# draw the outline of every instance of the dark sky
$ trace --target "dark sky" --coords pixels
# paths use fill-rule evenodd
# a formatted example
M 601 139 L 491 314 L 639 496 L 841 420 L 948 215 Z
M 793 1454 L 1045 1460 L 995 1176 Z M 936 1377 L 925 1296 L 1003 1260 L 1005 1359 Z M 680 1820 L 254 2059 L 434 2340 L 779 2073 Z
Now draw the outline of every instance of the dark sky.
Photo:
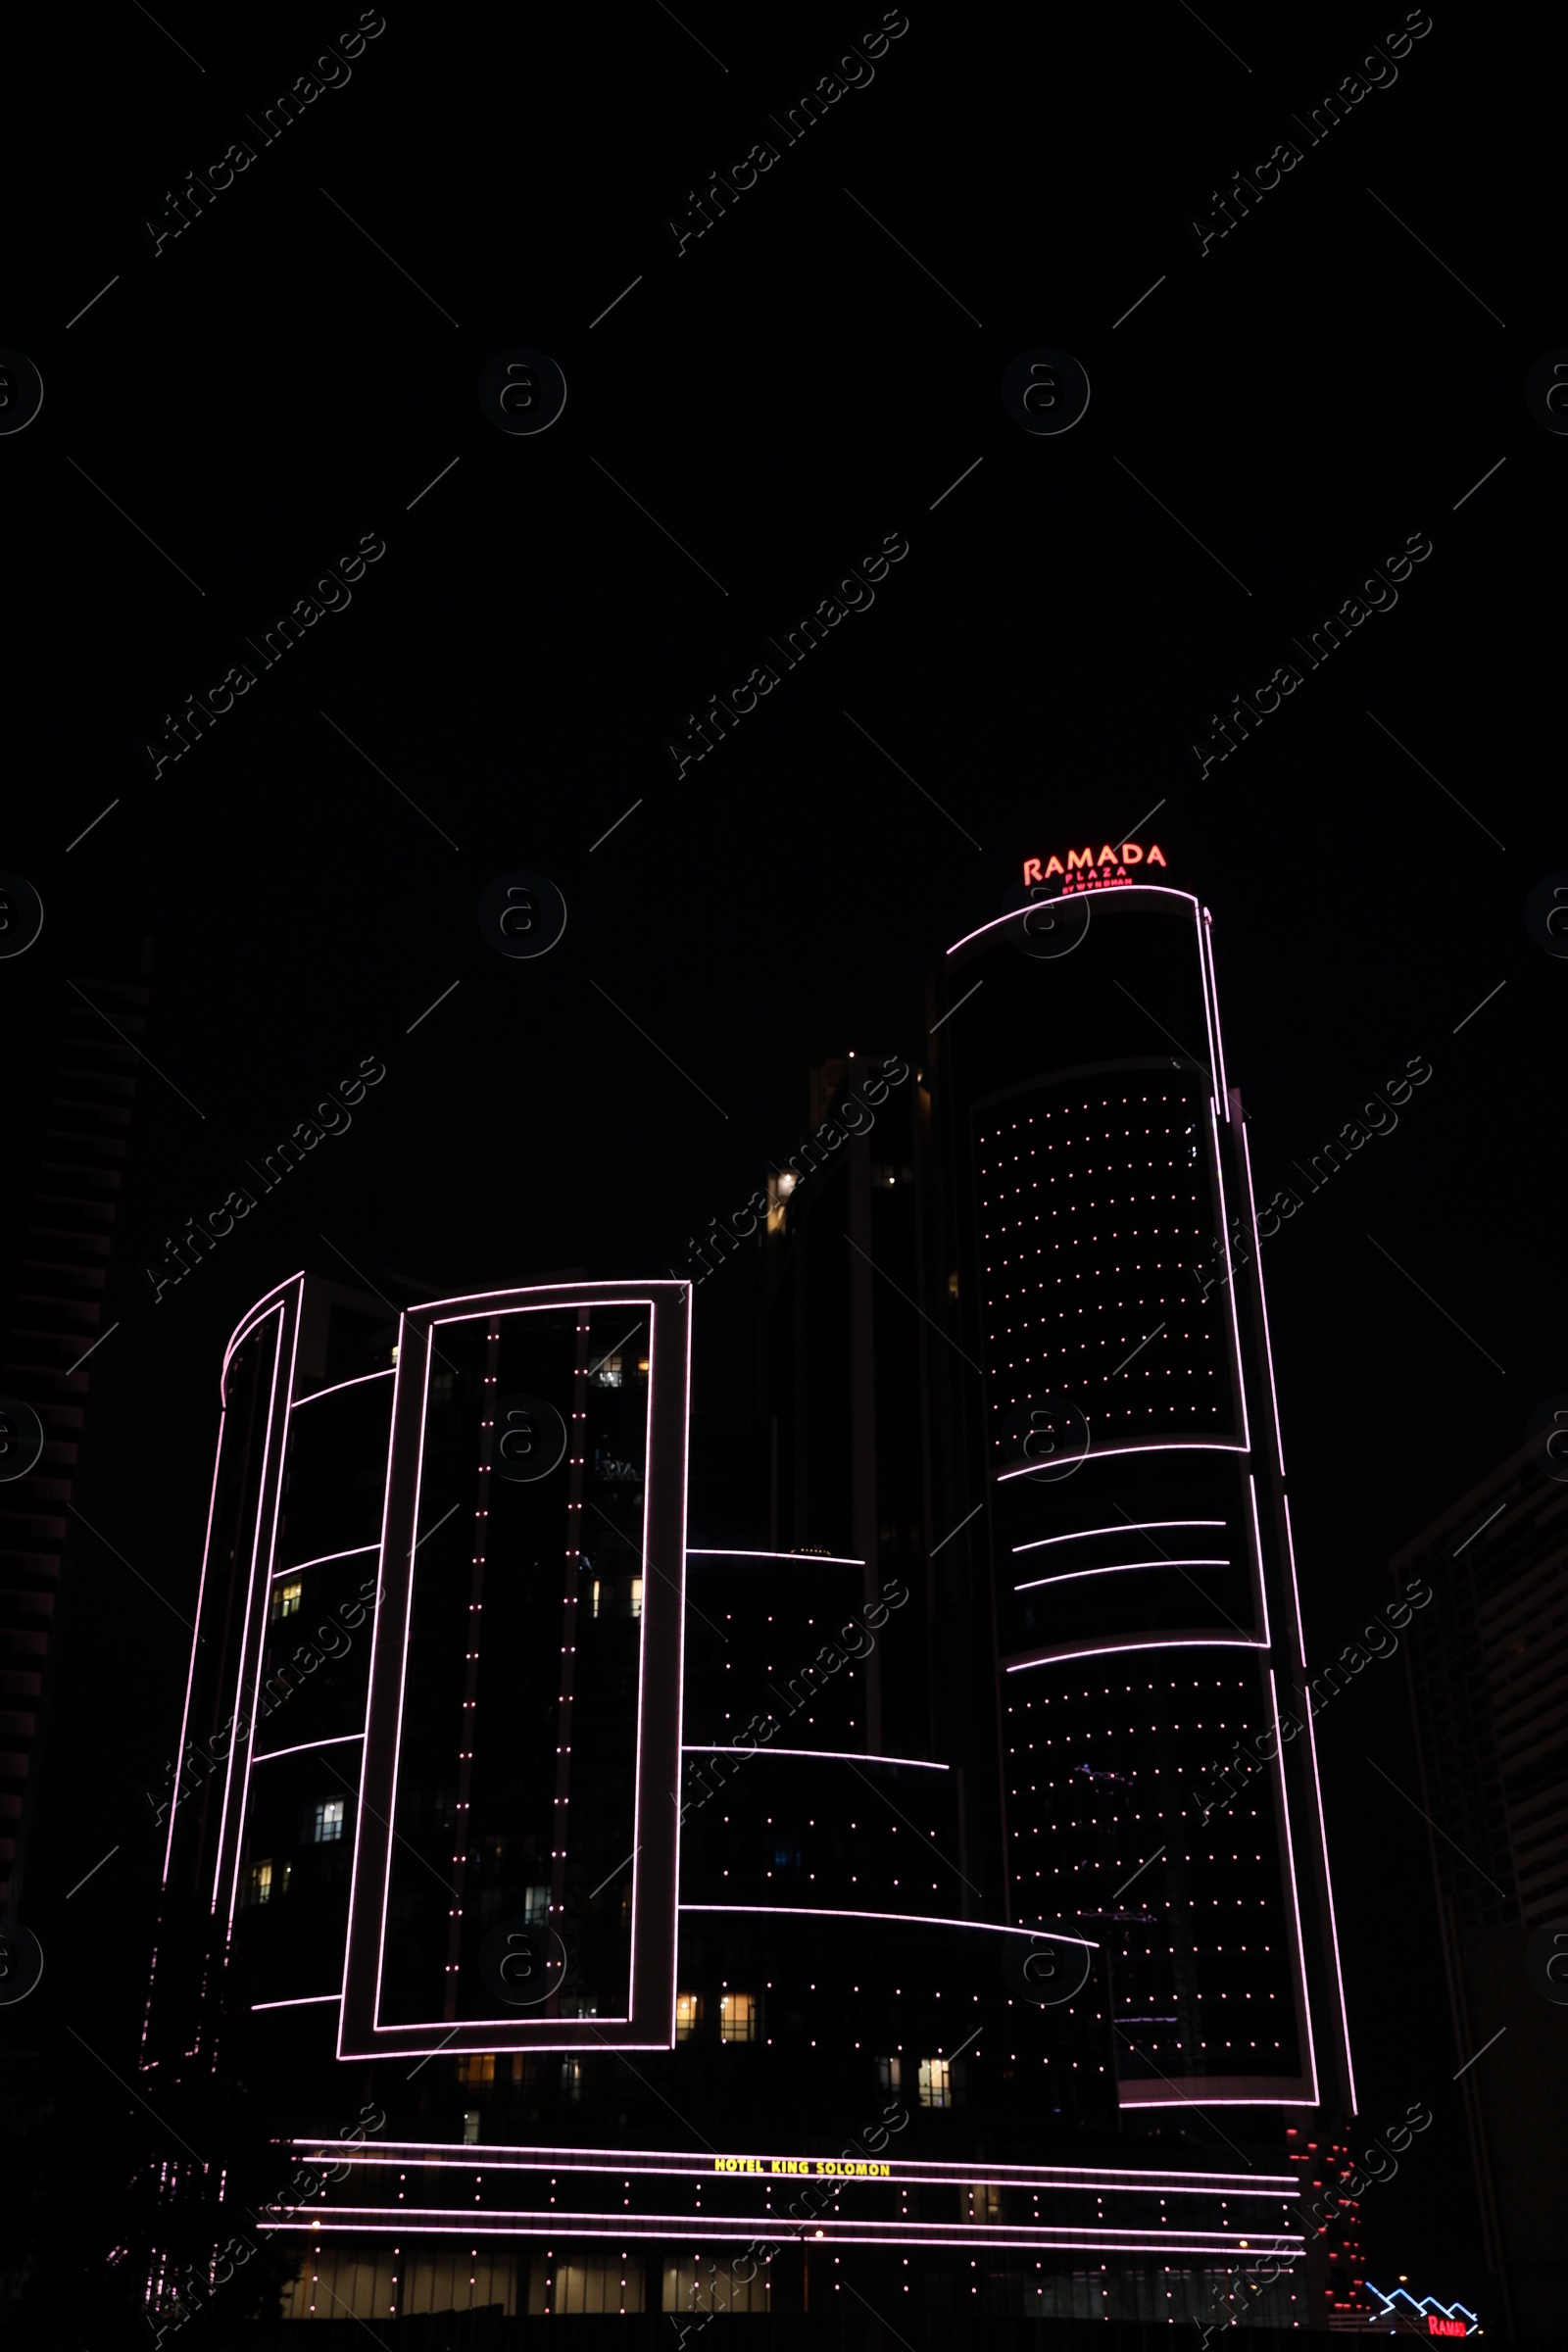
M 1264 1248 L 1311 1652 L 1330 1656 L 1387 1592 L 1389 1554 L 1518 1443 L 1531 1406 L 1560 1387 L 1560 1268 L 1548 1222 L 1560 1173 L 1564 965 L 1526 930 L 1531 888 L 1568 862 L 1560 818 L 1560 590 L 1549 562 L 1568 451 L 1526 408 L 1525 374 L 1568 333 L 1532 232 L 1548 203 L 1560 35 L 1538 27 L 1505 70 L 1485 18 L 1446 12 L 1317 144 L 1299 122 L 1404 13 L 961 9 L 911 0 L 906 30 L 795 145 L 769 122 L 883 20 L 866 8 L 432 12 L 389 0 L 384 29 L 271 145 L 246 124 L 357 13 L 116 11 L 48 27 L 5 99 L 11 197 L 3 339 L 43 373 L 39 417 L 0 446 L 10 578 L 7 862 L 44 895 L 135 911 L 158 935 L 158 962 L 112 1337 L 97 1361 L 83 1507 L 171 1608 L 95 1544 L 79 1544 L 45 1883 L 127 1839 L 90 1895 L 100 1933 L 126 1895 L 137 1799 L 102 1785 L 105 1743 L 155 1770 L 173 1737 L 212 1453 L 221 1342 L 249 1300 L 301 1264 L 443 1287 L 668 1270 L 688 1234 L 740 1201 L 798 1134 L 807 1067 L 845 1048 L 920 1053 L 924 973 L 955 938 L 1019 901 L 1022 858 L 1142 827 L 1213 912 L 1227 1058 L 1267 1193 L 1416 1055 L 1433 1070 L 1398 1118 Z M 1476 2287 L 1477 2240 L 1422 1824 L 1364 1761 L 1415 1784 L 1400 1662 L 1369 1673 L 1321 1727 L 1367 2125 L 1427 2098 L 1442 2126 L 1364 2212 L 1370 2271 L 1447 2295 Z M 139 1265 L 368 1055 L 388 1073 L 335 1139 L 156 1309 Z M 667 747 L 891 533 L 909 553 L 710 756 L 678 776 Z M 560 946 L 537 962 L 501 957 L 475 919 L 485 886 L 517 868 L 553 879 L 569 909 Z M 1000 398 L 1008 363 L 1049 348 L 1088 370 L 1089 410 L 1064 435 L 1021 431 Z M 519 348 L 555 359 L 568 399 L 547 433 L 507 435 L 480 409 L 480 369 Z M 699 1294 L 698 1404 L 721 1405 L 744 1363 L 746 1271 Z M 271 670 L 245 647 L 369 533 L 386 551 Z M 1432 553 L 1318 669 L 1293 646 L 1416 534 Z M 157 779 L 144 746 L 240 660 L 257 684 Z M 1289 661 L 1302 684 L 1203 776 L 1190 744 Z M 1202 252 L 1190 220 L 1292 138 L 1300 159 Z M 697 192 L 768 138 L 778 161 L 677 255 Z M 256 158 L 176 238 L 168 198 L 243 136 Z

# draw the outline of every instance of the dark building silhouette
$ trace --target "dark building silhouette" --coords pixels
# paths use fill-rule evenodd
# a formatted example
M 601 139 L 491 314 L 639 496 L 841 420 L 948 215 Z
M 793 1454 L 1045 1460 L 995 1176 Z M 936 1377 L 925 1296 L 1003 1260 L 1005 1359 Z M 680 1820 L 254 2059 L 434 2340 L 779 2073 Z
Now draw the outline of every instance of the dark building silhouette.
M 155 2068 L 190 2048 L 186 1952 L 216 1915 L 230 1991 L 259 2020 L 298 2096 L 294 2150 L 342 2174 L 279 2226 L 304 2260 L 291 2317 L 436 2312 L 876 2311 L 1211 2321 L 1251 2247 L 1302 2248 L 1300 2133 L 1352 2106 L 1308 1729 L 1236 1803 L 1202 1812 L 1191 1788 L 1289 1709 L 1304 1676 L 1256 1264 L 1223 1241 L 1248 1197 L 1238 1102 L 1225 1092 L 1201 909 L 1183 894 L 1129 890 L 1108 901 L 1070 958 L 1039 957 L 1021 912 L 958 947 L 934 984 L 929 1063 L 845 1054 L 812 1075 L 809 1136 L 682 1279 L 555 1283 L 416 1306 L 356 1332 L 350 1297 L 300 1276 L 257 1303 L 231 1342 L 146 2059 Z M 721 1549 L 688 1540 L 692 1290 L 716 1249 L 758 1253 L 761 1457 L 755 1541 Z M 1355 2307 L 1318 2250 L 1247 2308 L 1277 2327 Z M 1119 1389 L 1119 1360 L 1156 1321 L 1170 1336 Z M 1157 1030 L 1208 1048 L 1175 1062 Z
M 6 999 L 8 1145 L 0 1174 L 4 1337 L 0 1396 L 28 1407 L 42 1425 L 44 1446 L 29 1472 L 8 1475 L 28 1450 L 25 1420 L 1 1406 L 4 1479 L 0 1484 L 0 1918 L 16 1912 L 21 1898 L 52 1674 L 70 1601 L 65 1568 L 84 1524 L 73 1518 L 73 1497 L 81 1472 L 94 1348 L 114 1323 L 109 1291 L 141 1075 L 138 1042 L 146 1032 L 154 944 L 145 929 L 103 912 L 52 906 L 32 946 L 0 965 Z
M 1568 2084 L 1568 1962 L 1550 1960 L 1568 1952 L 1568 1449 L 1550 1425 L 1401 1549 L 1393 1565 L 1400 1583 L 1419 1570 L 1436 1596 L 1408 1627 L 1405 1648 L 1454 2033 L 1489 2264 L 1513 2335 L 1544 2341 L 1559 2337 L 1568 2297 L 1568 2255 L 1563 2227 L 1568 2185 L 1560 2124 Z

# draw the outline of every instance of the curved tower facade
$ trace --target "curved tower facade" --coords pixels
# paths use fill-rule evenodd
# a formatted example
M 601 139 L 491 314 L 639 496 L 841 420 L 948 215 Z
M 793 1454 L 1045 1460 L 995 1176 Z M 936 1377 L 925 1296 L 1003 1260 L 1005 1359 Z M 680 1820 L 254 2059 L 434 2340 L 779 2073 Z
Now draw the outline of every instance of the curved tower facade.
M 931 1350 L 943 1406 L 933 1417 L 933 1482 L 957 1535 L 935 1600 L 952 1625 L 985 1623 L 991 1640 L 966 1643 L 973 1740 L 994 1726 L 1001 1798 L 969 1825 L 1009 1921 L 1094 1936 L 1108 1955 L 1119 2108 L 1203 2104 L 1354 2108 L 1302 1652 L 1302 1640 L 1243 1109 L 1227 1084 L 1206 910 L 1188 893 L 1124 877 L 1111 889 L 1088 871 L 1061 897 L 994 921 L 951 950 L 932 983 L 932 1118 L 946 1265 L 932 1268 L 951 1347 Z M 1218 1777 L 1240 1748 L 1266 1761 L 1233 1797 Z

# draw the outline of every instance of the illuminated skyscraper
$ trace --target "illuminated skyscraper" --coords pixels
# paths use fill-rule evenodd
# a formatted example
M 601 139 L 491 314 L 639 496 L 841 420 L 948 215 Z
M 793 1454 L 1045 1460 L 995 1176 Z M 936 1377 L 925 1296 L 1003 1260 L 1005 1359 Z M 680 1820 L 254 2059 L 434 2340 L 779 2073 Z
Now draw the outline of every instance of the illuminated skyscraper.
M 995 1724 L 1001 1802 L 969 1773 L 971 1869 L 1009 1921 L 1093 1934 L 1110 1954 L 1118 2105 L 1123 2112 L 1188 2106 L 1353 2108 L 1295 1572 L 1242 1101 L 1228 1086 L 1204 907 L 1129 860 L 1068 874 L 1068 895 L 1000 918 L 952 948 L 931 985 L 932 1087 L 945 1266 L 932 1269 L 947 1346 L 932 1348 L 934 1485 L 952 1540 L 936 1581 L 937 1647 L 969 1674 L 971 1720 Z M 1206 1813 L 1200 1795 L 1240 1745 L 1269 1759 L 1253 1787 Z
M 346 2177 L 278 2224 L 306 2260 L 290 2315 L 375 2317 L 492 2304 L 516 2314 L 788 2309 L 1100 2317 L 1207 2319 L 1215 2281 L 1260 2241 L 1300 2249 L 1285 2113 L 1351 2105 L 1309 1728 L 1231 1808 L 1201 1817 L 1191 1788 L 1276 1723 L 1302 1665 L 1257 1269 L 1209 1247 L 1250 1210 L 1240 1108 L 1225 1087 L 1202 910 L 1181 892 L 1128 888 L 1035 940 L 1023 909 L 958 945 L 936 979 L 928 1064 L 826 1062 L 812 1080 L 812 1136 L 757 1207 L 766 1471 L 750 1546 L 687 1549 L 692 1289 L 680 1280 L 561 1283 L 408 1308 L 369 1366 L 334 1362 L 323 1288 L 301 1276 L 260 1300 L 232 1340 L 184 1740 L 189 1787 L 170 1821 L 171 1939 L 180 1898 L 225 1930 L 230 1978 L 299 2088 L 294 2152 L 346 2165 Z M 188 2049 L 187 2019 L 154 1990 L 149 2063 Z M 1306 2285 L 1287 2273 L 1252 2317 L 1301 2325 Z M 356 2100 L 385 2116 L 359 2149 L 344 2145 Z

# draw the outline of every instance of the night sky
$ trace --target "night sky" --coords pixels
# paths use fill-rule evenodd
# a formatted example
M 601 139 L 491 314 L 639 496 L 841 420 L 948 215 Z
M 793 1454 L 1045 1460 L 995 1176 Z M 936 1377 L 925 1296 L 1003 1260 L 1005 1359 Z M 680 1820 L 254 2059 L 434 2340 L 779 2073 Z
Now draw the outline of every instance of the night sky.
M 2 341 L 42 372 L 42 412 L 0 449 L 8 542 L 8 867 L 44 898 L 142 920 L 158 941 L 134 1144 L 90 1417 L 71 1581 L 28 1901 L 60 1982 L 85 2002 L 155 1858 L 142 1795 L 176 1735 L 226 1336 L 251 1299 L 297 1269 L 443 1292 L 549 1275 L 661 1276 L 799 1140 L 808 1066 L 843 1050 L 923 1055 L 924 976 L 954 939 L 1021 901 L 1023 858 L 1134 834 L 1212 909 L 1228 1074 L 1246 1103 L 1258 1197 L 1293 1183 L 1304 1205 L 1263 1248 L 1311 1664 L 1327 1663 L 1390 1592 L 1389 1556 L 1520 1443 L 1531 1408 L 1559 1388 L 1562 1011 L 1568 972 L 1526 925 L 1532 889 L 1567 864 L 1559 779 L 1560 586 L 1546 563 L 1568 449 L 1529 409 L 1525 376 L 1568 335 L 1531 233 L 1546 202 L 1560 36 L 1538 27 L 1504 70 L 1484 20 L 1442 11 L 1328 134 L 1304 121 L 1405 13 L 945 10 L 917 0 L 879 57 L 879 8 L 405 11 L 402 4 L 284 133 L 246 123 L 358 23 L 356 11 L 180 12 L 46 24 L 5 98 L 11 195 Z M 1362 2210 L 1370 2276 L 1471 2300 L 1485 2288 L 1423 1822 L 1366 1761 L 1416 1788 L 1402 1660 L 1365 1672 L 1319 1725 L 1362 2113 L 1372 2132 L 1423 2098 L 1439 2123 Z M 331 1138 L 156 1307 L 142 1268 L 368 1056 L 387 1072 Z M 749 1355 L 750 1260 L 697 1294 L 695 1519 L 713 1528 Z M 480 894 L 516 870 L 555 882 L 568 921 L 548 956 L 508 959 L 480 932 Z M 1025 432 L 1003 406 L 1004 370 L 1043 350 L 1072 355 L 1092 394 L 1069 432 Z M 564 371 L 566 406 L 543 433 L 506 433 L 480 406 L 480 370 L 531 351 Z M 1397 1119 L 1313 1196 L 1293 1171 L 1416 1057 L 1432 1066 Z M 794 669 L 769 646 L 893 538 L 908 550 Z M 1414 540 L 1424 558 L 1317 667 L 1298 644 Z M 862 39 L 875 60 L 793 144 L 774 119 Z M 168 719 L 244 662 L 257 680 L 176 761 Z M 692 720 L 766 662 L 779 682 L 699 761 Z M 1292 662 L 1301 682 L 1221 760 L 1215 720 Z M 246 644 L 315 593 L 334 603 L 270 668 Z M 179 226 L 173 197 L 242 139 L 255 160 Z M 1299 153 L 1269 191 L 1213 199 L 1292 140 Z M 743 193 L 695 200 L 764 141 L 777 156 Z M 122 1850 L 65 1910 L 63 1892 L 117 1839 Z

